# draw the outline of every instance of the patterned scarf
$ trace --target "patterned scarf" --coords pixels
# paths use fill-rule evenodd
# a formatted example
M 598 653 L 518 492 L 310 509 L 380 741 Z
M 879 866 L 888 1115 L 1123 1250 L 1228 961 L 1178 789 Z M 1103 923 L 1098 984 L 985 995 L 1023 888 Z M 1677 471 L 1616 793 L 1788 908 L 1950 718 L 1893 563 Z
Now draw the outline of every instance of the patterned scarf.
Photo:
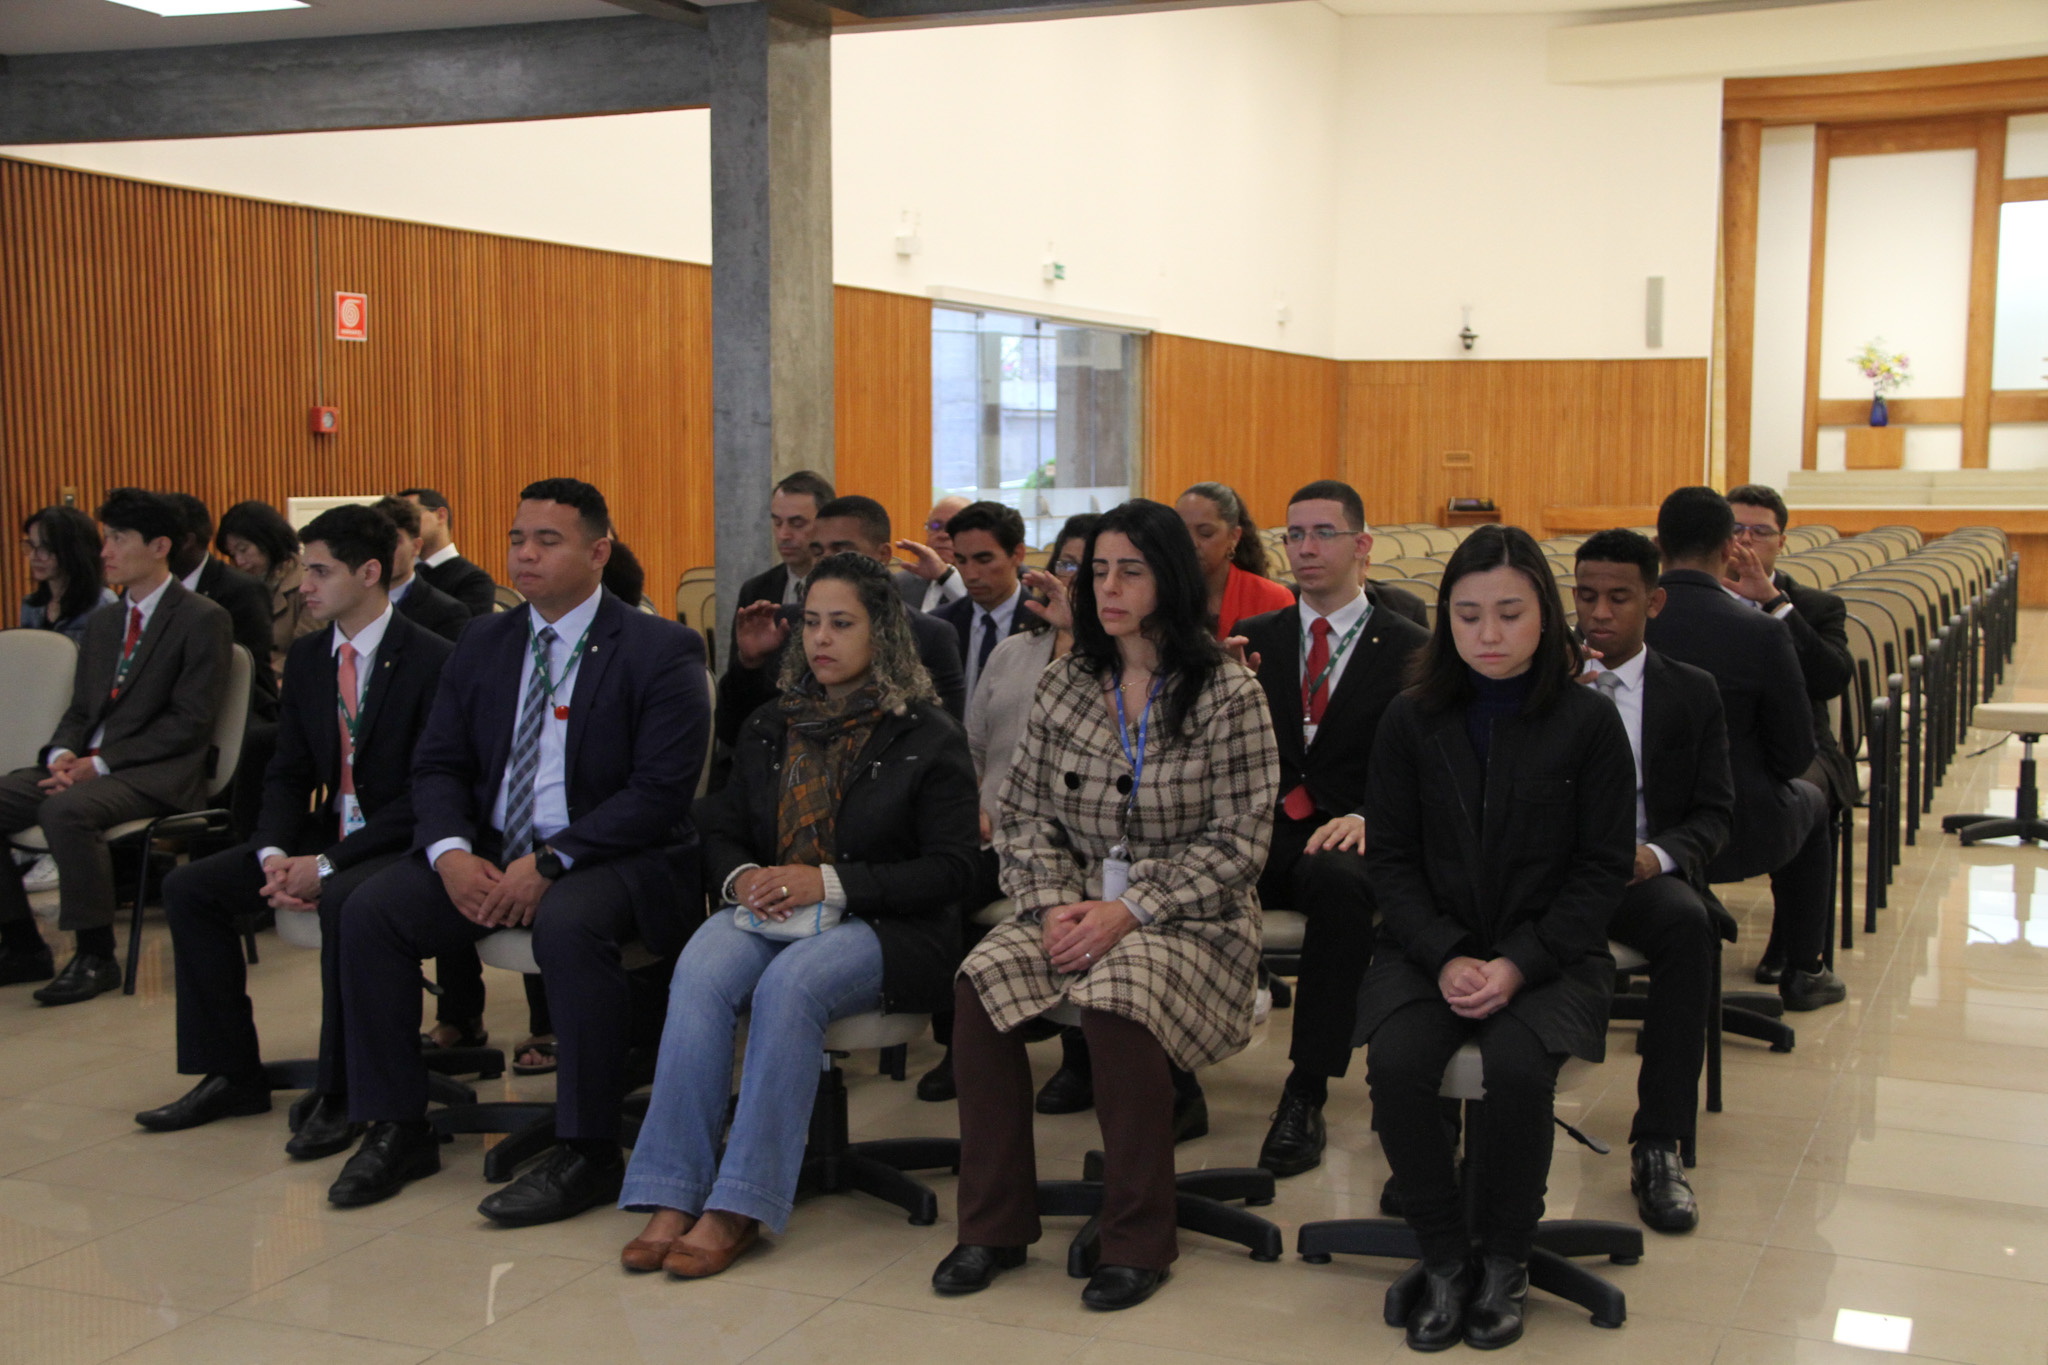
M 836 701 L 826 696 L 812 678 L 799 687 L 783 694 L 779 704 L 787 722 L 783 791 L 777 807 L 778 861 L 785 865 L 823 866 L 835 861 L 834 820 L 856 762 L 883 715 L 877 686 L 871 681 Z

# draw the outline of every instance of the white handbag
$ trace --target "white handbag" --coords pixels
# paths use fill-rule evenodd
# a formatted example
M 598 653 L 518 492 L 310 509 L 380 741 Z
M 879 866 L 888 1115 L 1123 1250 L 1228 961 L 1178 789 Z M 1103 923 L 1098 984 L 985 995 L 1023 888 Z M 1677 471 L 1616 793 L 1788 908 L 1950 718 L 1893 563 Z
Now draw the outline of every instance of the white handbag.
M 732 905 L 734 923 L 737 928 L 771 939 L 792 941 L 816 936 L 840 924 L 844 916 L 844 909 L 831 907 L 821 901 L 810 906 L 799 908 L 780 920 L 758 914 L 744 905 Z

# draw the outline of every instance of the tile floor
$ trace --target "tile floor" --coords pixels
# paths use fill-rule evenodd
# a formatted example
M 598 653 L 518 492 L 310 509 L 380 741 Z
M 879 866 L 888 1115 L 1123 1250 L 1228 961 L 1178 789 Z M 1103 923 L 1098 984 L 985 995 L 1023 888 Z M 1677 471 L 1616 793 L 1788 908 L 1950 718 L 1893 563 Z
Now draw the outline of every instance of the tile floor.
M 139 1133 L 129 1115 L 177 1095 L 168 939 L 152 918 L 139 995 L 44 1011 L 20 988 L 0 992 L 0 1359 L 30 1362 L 558 1362 L 1066 1362 L 1070 1365 L 1199 1365 L 1202 1361 L 1381 1362 L 1404 1356 L 1400 1335 L 1379 1319 L 1393 1263 L 1255 1264 L 1237 1249 L 1189 1236 L 1174 1280 L 1147 1306 L 1116 1316 L 1085 1313 L 1059 1263 L 1068 1225 L 1058 1224 L 1033 1262 L 981 1296 L 942 1301 L 928 1291 L 929 1269 L 951 1244 L 952 1179 L 937 1176 L 943 1219 L 928 1229 L 863 1196 L 825 1196 L 802 1205 L 786 1237 L 709 1283 L 625 1276 L 613 1259 L 640 1219 L 606 1210 L 549 1228 L 503 1231 L 479 1219 L 481 1139 L 458 1140 L 442 1174 L 368 1210 L 336 1211 L 322 1197 L 341 1159 L 299 1166 L 283 1156 L 283 1111 L 170 1136 Z M 1626 1327 L 1600 1331 L 1579 1311 L 1536 1294 L 1527 1338 L 1505 1354 L 1538 1360 L 1824 1365 L 1890 1355 L 2000 1365 L 2048 1363 L 2048 886 L 2042 850 L 1959 846 L 1923 825 L 1879 927 L 1837 963 L 1853 991 L 1847 1005 L 1797 1019 L 1799 1046 L 1789 1056 L 1729 1040 L 1726 1112 L 1702 1119 L 1699 1231 L 1651 1240 L 1640 1265 L 1606 1269 L 1630 1297 Z M 1632 1219 L 1624 1141 L 1634 1101 L 1629 1026 L 1618 1026 L 1609 1060 L 1559 1110 L 1617 1149 L 1604 1159 L 1559 1135 L 1550 1202 L 1553 1215 Z M 1288 1238 L 1303 1220 L 1370 1214 L 1385 1167 L 1371 1133 L 1360 1065 L 1334 1092 L 1326 1164 L 1283 1185 L 1270 1214 Z M 1182 1167 L 1251 1162 L 1285 1066 L 1288 1013 L 1277 1012 L 1245 1053 L 1207 1074 L 1213 1135 L 1182 1148 Z M 305 1056 L 315 1048 L 313 957 L 265 936 L 251 983 L 270 1055 Z M 850 1064 L 856 1136 L 953 1132 L 951 1107 L 924 1105 L 860 1056 Z M 2011 806 L 2018 745 L 1962 762 L 1936 797 L 1936 812 Z M 2048 700 L 2048 622 L 2029 612 L 2008 694 Z M 1096 1138 L 1091 1116 L 1039 1120 L 1047 1171 L 1072 1171 Z M 1730 987 L 1741 985 L 1769 909 L 1764 886 L 1732 889 L 1747 942 L 1728 956 Z M 492 972 L 490 1028 L 501 1041 L 521 1034 L 521 993 L 508 975 Z M 1893 1353 L 1857 1346 L 1857 1314 L 1882 1315 Z M 485 1091 L 545 1097 L 551 1083 L 507 1080 Z M 928 1043 L 911 1057 L 918 1071 L 936 1056 Z

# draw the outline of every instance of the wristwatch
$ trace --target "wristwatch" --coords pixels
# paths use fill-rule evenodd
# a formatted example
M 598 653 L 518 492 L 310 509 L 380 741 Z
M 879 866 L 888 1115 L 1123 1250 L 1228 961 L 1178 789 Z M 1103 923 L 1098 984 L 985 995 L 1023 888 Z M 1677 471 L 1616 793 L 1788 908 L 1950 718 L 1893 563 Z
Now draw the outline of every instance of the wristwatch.
M 557 853 L 550 847 L 543 844 L 538 847 L 535 854 L 535 870 L 543 877 L 551 881 L 556 880 L 565 874 L 566 869 Z
M 1790 604 L 1791 600 L 1788 594 L 1781 591 L 1772 599 L 1762 604 L 1762 609 L 1768 613 L 1773 613 Z
M 325 854 L 323 853 L 315 856 L 315 862 L 318 876 L 323 882 L 334 874 L 335 869 Z

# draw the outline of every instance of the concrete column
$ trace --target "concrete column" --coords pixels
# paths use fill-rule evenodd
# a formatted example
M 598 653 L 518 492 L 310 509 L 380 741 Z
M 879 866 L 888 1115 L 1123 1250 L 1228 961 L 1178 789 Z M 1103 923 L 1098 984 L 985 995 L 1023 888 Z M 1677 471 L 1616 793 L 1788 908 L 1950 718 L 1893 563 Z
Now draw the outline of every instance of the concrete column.
M 774 480 L 803 467 L 832 476 L 834 431 L 829 28 L 773 14 L 762 0 L 707 6 L 714 75 L 711 121 L 713 257 L 714 433 L 719 627 L 726 632 L 740 583 L 772 562 L 767 506 Z M 731 657 L 730 641 L 720 641 L 721 661 Z

